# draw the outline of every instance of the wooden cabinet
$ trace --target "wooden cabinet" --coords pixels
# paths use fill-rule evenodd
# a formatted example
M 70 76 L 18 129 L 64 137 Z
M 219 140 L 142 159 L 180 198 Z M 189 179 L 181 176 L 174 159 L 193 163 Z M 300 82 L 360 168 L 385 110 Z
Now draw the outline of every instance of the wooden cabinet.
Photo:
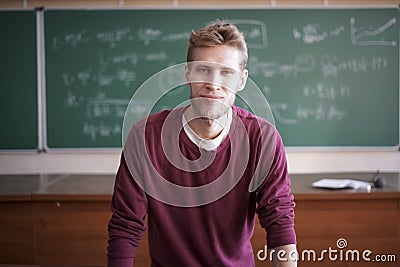
M 44 201 L 22 202 L 3 202 L 0 205 L 1 218 L 0 223 L 0 263 L 15 264 L 67 265 L 102 266 L 106 265 L 107 229 L 107 224 L 111 215 L 109 211 L 109 201 L 86 202 L 82 201 Z
M 61 265 L 82 266 L 106 266 L 107 226 L 111 214 L 109 208 L 114 180 L 112 176 L 96 178 L 92 176 L 71 176 L 63 179 L 49 187 L 27 194 L 11 195 L 4 192 L 4 186 L 0 191 L 0 263 L 19 264 Z M 398 174 L 387 174 L 392 180 L 385 189 L 381 189 L 368 193 L 349 190 L 339 191 L 329 191 L 314 189 L 308 186 L 320 176 L 316 175 L 292 175 L 292 188 L 296 202 L 295 224 L 298 242 L 298 251 L 300 259 L 298 266 L 381 266 L 374 258 L 379 254 L 388 258 L 391 254 L 396 257 L 396 262 L 385 262 L 382 266 L 398 266 L 400 261 L 400 195 Z M 258 261 L 256 254 L 265 247 L 265 233 L 257 221 L 252 242 L 255 255 L 256 266 L 271 266 L 269 261 Z M 145 235 L 135 257 L 135 266 L 149 266 L 150 262 L 148 255 L 147 240 Z M 364 250 L 373 252 L 369 256 L 372 262 L 366 262 L 361 257 Z M 337 244 L 338 239 L 346 240 L 347 246 L 340 249 Z M 328 253 L 322 251 L 331 249 L 338 251 L 330 256 L 336 260 L 330 260 Z M 356 260 L 355 249 L 359 252 L 360 260 Z M 0 188 L 2 183 L 0 176 Z
M 317 260 L 321 255 L 322 251 L 331 249 L 337 251 L 332 256 L 324 255 L 324 261 L 313 260 L 313 262 L 307 261 L 308 257 L 304 257 L 305 259 L 304 266 L 328 266 L 352 266 L 371 266 L 371 262 L 365 261 L 369 259 L 373 262 L 375 255 L 396 255 L 397 262 L 385 263 L 385 266 L 398 266 L 400 259 L 400 247 L 399 216 L 400 212 L 399 207 L 399 199 L 393 198 L 385 199 L 380 199 L 381 196 L 372 196 L 375 198 L 361 199 L 354 196 L 350 199 L 339 199 L 337 198 L 320 200 L 322 199 L 299 200 L 296 209 L 296 229 L 298 241 L 298 248 L 299 252 L 306 250 L 315 250 Z M 362 253 L 368 250 L 372 251 L 371 255 L 367 252 L 366 259 L 363 259 Z
M 113 176 L 60 176 L 55 175 L 47 177 L 0 176 L 0 264 L 29 264 L 75 266 L 105 266 L 107 262 L 106 254 L 107 242 L 107 226 L 111 215 L 110 204 L 114 181 Z
M 36 254 L 35 264 L 62 264 L 93 266 L 93 265 L 100 266 L 106 264 L 107 228 L 107 224 L 111 215 L 108 202 L 103 202 L 57 201 L 34 202 L 35 215 L 34 219 Z
M 32 206 L 30 202 L 13 200 L 12 202 L 0 202 L 0 263 L 8 263 L 31 264 L 35 262 L 35 257 L 34 224 L 33 225 L 34 217 Z

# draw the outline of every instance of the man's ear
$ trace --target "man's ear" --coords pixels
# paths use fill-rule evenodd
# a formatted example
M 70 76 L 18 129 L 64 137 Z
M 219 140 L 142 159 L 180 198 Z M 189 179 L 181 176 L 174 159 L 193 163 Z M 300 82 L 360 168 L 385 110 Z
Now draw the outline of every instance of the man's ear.
M 248 70 L 246 69 L 244 69 L 241 75 L 241 81 L 238 91 L 240 91 L 244 89 L 245 88 L 248 76 Z

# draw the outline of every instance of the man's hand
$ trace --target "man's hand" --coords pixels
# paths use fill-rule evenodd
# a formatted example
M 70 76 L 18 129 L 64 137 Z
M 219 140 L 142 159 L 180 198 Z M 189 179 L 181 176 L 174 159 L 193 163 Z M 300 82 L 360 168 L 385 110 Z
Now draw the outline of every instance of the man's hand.
M 297 265 L 297 258 L 298 254 L 297 252 L 296 245 L 294 244 L 290 244 L 288 245 L 281 246 L 270 250 L 269 254 L 273 253 L 273 261 L 272 266 L 275 267 L 296 267 Z

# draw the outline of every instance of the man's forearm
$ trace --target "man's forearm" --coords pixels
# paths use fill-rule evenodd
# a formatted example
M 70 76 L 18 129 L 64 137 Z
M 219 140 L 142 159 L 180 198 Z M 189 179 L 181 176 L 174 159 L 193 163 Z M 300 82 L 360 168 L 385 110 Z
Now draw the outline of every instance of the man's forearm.
M 270 253 L 273 253 L 273 262 L 272 266 L 275 267 L 296 267 L 297 265 L 297 252 L 296 245 L 294 244 L 290 244 L 288 245 L 281 246 L 270 250 Z

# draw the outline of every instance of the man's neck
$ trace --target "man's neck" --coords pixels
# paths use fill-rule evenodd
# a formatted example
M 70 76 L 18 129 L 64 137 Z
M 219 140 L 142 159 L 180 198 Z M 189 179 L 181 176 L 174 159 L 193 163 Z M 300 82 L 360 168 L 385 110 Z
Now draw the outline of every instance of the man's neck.
M 185 111 L 184 115 L 187 121 L 189 126 L 200 138 L 209 140 L 215 138 L 220 135 L 220 134 L 223 130 L 228 121 L 227 114 L 223 115 L 222 117 L 217 119 L 199 118 L 194 118 L 191 107 L 190 105 Z

